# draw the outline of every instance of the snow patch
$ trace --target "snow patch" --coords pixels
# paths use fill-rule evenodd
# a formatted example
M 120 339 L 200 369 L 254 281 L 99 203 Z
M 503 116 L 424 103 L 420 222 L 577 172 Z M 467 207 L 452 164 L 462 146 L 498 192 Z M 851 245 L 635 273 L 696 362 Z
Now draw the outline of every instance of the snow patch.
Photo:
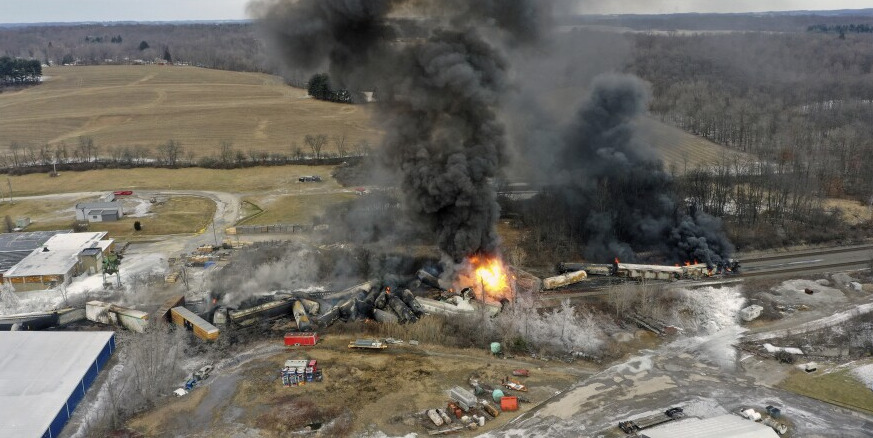
M 132 211 L 125 212 L 125 215 L 129 217 L 139 218 L 140 217 L 146 217 L 151 215 L 150 210 L 152 205 L 149 200 L 141 199 L 136 199 L 135 202 L 138 203 L 134 206 Z
M 798 348 L 792 347 L 778 347 L 768 343 L 763 344 L 763 346 L 768 352 L 772 354 L 783 351 L 790 354 L 797 355 L 802 355 L 804 354 L 802 350 Z
M 852 370 L 852 374 L 854 374 L 857 379 L 864 383 L 864 385 L 868 387 L 873 391 L 873 364 L 863 365 Z

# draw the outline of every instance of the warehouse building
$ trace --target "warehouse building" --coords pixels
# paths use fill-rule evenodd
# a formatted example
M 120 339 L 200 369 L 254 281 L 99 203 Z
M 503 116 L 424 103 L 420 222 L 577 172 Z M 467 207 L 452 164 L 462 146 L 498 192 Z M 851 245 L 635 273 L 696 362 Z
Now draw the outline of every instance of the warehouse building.
M 0 333 L 0 368 L 0 424 L 2 428 L 0 435 L 23 438 L 40 437 L 53 438 L 59 435 L 75 409 L 106 364 L 115 349 L 114 332 L 39 332 L 13 331 Z
M 706 419 L 688 418 L 646 430 L 639 435 L 645 438 L 689 438 L 708 437 L 731 438 L 780 438 L 772 428 L 760 423 L 742 418 L 736 415 L 729 414 Z
M 84 273 L 99 273 L 102 259 L 112 249 L 113 239 L 103 240 L 107 232 L 88 232 L 79 233 L 57 234 L 48 239 L 43 245 L 33 251 L 4 274 L 3 281 L 11 284 L 17 292 L 51 289 L 61 285 L 68 285 L 74 277 Z
M 34 249 L 42 247 L 43 244 L 56 234 L 71 233 L 73 230 L 60 230 L 58 231 L 46 231 L 6 233 L 0 234 L 0 278 L 7 271 L 33 252 Z
M 82 222 L 104 222 L 120 220 L 123 216 L 123 207 L 121 202 L 111 202 L 79 203 L 75 205 L 75 210 L 76 220 Z

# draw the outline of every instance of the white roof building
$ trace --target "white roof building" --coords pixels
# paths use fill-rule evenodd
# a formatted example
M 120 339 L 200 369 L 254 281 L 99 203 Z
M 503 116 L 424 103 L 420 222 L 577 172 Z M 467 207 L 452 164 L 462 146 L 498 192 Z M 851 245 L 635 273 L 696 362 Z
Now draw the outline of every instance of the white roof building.
M 115 349 L 114 332 L 48 332 L 13 331 L 0 333 L 0 424 L 2 428 L 0 435 L 11 437 L 57 437 L 75 409 Z
M 11 282 L 17 291 L 48 289 L 61 284 L 68 284 L 73 277 L 81 273 L 81 261 L 79 254 L 84 250 L 90 248 L 99 248 L 105 253 L 111 246 L 113 240 L 102 240 L 108 232 L 88 232 L 80 233 L 57 234 L 48 239 L 44 244 L 7 271 L 4 275 L 4 282 Z
M 641 432 L 641 437 L 652 438 L 691 438 L 708 437 L 731 438 L 779 438 L 779 436 L 772 428 L 760 423 L 742 418 L 736 415 L 729 414 L 706 419 L 688 418 L 658 426 Z

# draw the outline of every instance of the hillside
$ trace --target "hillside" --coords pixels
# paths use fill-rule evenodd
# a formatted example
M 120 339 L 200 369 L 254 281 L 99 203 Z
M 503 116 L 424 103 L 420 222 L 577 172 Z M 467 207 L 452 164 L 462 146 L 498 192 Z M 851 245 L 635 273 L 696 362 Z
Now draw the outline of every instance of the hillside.
M 141 145 L 152 148 L 171 139 L 180 141 L 186 150 L 198 157 L 213 154 L 221 141 L 231 141 L 235 148 L 247 153 L 252 150 L 292 154 L 292 144 L 296 143 L 307 154 L 303 140 L 306 134 L 346 135 L 346 144 L 351 146 L 363 138 L 373 143 L 381 134 L 370 126 L 370 112 L 366 107 L 328 103 L 307 98 L 304 90 L 286 86 L 278 78 L 263 74 L 222 71 L 190 67 L 147 65 L 133 66 L 108 66 L 50 67 L 44 69 L 45 83 L 21 91 L 0 93 L 0 132 L 4 133 L 0 150 L 8 150 L 12 142 L 35 147 L 45 144 L 54 146 L 63 142 L 70 148 L 75 148 L 81 135 L 93 138 L 100 154 L 105 155 L 109 147 Z M 330 153 L 334 149 L 331 143 L 325 150 Z

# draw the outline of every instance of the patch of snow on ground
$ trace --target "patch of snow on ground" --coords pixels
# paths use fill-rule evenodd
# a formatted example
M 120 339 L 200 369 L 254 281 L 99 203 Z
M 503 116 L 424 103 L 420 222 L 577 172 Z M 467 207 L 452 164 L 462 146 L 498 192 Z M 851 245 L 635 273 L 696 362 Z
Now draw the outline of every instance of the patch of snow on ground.
M 847 302 L 847 298 L 840 289 L 825 286 L 811 280 L 795 279 L 797 280 L 788 280 L 771 289 L 774 294 L 773 299 L 783 304 L 795 304 L 793 305 L 805 304 L 813 306 L 842 303 Z M 812 294 L 805 293 L 806 289 L 813 290 Z
M 682 304 L 693 317 L 692 325 L 696 324 L 698 329 L 704 328 L 698 336 L 682 337 L 668 345 L 668 348 L 691 352 L 695 354 L 699 359 L 716 365 L 726 370 L 734 369 L 736 362 L 736 350 L 733 346 L 745 331 L 738 323 L 738 314 L 745 304 L 745 299 L 742 295 L 740 287 L 728 287 L 716 288 L 709 287 L 692 290 L 686 289 L 680 289 Z
M 135 202 L 137 202 L 132 211 L 128 210 L 125 214 L 125 216 L 132 217 L 136 218 L 149 216 L 151 215 L 150 210 L 152 205 L 150 201 L 145 199 L 136 199 Z
M 634 357 L 623 363 L 611 367 L 608 371 L 615 373 L 628 374 L 636 374 L 649 371 L 652 369 L 653 363 L 650 355 L 646 355 L 644 356 Z
M 852 373 L 866 386 L 873 390 L 873 364 L 863 365 L 852 370 Z
M 792 354 L 799 355 L 804 355 L 803 351 L 798 348 L 790 347 L 778 347 L 768 343 L 763 344 L 763 346 L 769 353 L 776 353 L 782 351 Z

